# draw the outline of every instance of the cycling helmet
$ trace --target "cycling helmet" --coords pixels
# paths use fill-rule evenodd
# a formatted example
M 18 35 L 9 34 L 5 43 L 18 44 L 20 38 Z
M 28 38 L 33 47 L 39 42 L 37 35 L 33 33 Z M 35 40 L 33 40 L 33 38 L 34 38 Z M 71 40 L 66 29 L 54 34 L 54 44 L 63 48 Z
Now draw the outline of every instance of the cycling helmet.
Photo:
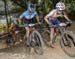
M 35 11 L 35 7 L 34 4 L 30 4 L 28 7 L 28 11 L 34 12 Z
M 64 3 L 60 2 L 59 1 L 56 5 L 56 9 L 61 10 L 65 10 L 65 6 Z

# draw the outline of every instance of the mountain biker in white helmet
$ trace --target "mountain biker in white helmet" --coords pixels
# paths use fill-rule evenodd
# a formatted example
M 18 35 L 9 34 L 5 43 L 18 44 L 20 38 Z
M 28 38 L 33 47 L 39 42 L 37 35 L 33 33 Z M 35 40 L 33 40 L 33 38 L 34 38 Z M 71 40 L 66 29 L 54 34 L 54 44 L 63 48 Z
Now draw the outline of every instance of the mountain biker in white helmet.
M 68 17 L 66 13 L 65 12 L 65 4 L 61 2 L 58 2 L 56 5 L 56 9 L 53 9 L 53 10 L 48 13 L 50 14 L 47 14 L 44 18 L 47 23 L 49 26 L 52 25 L 59 25 L 61 23 L 58 18 L 59 17 L 64 17 L 67 21 L 71 21 Z M 51 31 L 50 38 L 51 42 L 50 40 L 50 46 L 53 47 L 55 46 L 52 44 L 52 41 L 54 32 L 54 28 L 50 28 L 50 33 Z

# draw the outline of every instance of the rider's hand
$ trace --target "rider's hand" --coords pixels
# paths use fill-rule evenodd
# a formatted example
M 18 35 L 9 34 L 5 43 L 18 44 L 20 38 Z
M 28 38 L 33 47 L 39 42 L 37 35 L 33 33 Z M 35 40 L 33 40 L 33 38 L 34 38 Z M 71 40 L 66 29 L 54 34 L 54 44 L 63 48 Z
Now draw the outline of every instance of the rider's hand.
M 67 21 L 72 24 L 72 21 L 71 20 Z
M 69 27 L 70 25 L 71 27 L 72 22 L 70 19 L 67 23 Z

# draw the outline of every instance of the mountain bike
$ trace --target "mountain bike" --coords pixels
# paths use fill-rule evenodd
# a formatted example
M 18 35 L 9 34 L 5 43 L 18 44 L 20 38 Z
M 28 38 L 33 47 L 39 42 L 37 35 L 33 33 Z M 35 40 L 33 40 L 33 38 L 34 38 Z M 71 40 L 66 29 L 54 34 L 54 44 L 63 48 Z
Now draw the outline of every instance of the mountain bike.
M 52 25 L 49 27 L 54 27 L 55 28 L 55 32 L 57 32 L 52 36 L 54 36 L 53 39 L 52 43 L 55 44 L 57 37 L 58 36 L 61 38 L 59 39 L 60 45 L 64 52 L 68 55 L 72 57 L 75 57 L 75 35 L 71 30 L 70 32 L 67 28 L 69 27 L 70 23 L 68 22 L 64 23 L 59 24 L 61 25 Z M 50 46 L 50 30 L 48 28 L 44 28 L 42 33 L 44 34 L 43 37 L 44 43 L 48 46 Z
M 36 28 L 35 30 L 35 25 L 38 25 L 38 23 L 34 23 L 36 24 L 29 24 L 19 25 L 19 27 L 26 27 L 27 26 L 32 27 L 29 37 L 26 41 L 26 36 L 24 34 L 23 43 L 24 41 L 24 46 L 26 49 L 27 53 L 31 51 L 31 46 L 37 54 L 43 54 L 43 46 L 42 37 L 38 30 Z M 28 41 L 30 44 L 30 46 L 27 46 L 27 40 L 28 40 Z

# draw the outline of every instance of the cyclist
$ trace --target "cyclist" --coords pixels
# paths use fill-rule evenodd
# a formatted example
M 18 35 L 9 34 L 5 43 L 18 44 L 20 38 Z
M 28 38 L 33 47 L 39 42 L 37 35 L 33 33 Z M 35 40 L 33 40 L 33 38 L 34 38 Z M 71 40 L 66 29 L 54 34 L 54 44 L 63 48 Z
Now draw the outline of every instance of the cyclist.
M 27 11 L 24 11 L 20 16 L 18 20 L 20 25 L 22 21 L 22 19 L 24 19 L 26 24 L 34 23 L 33 19 L 34 21 L 36 17 L 36 19 L 39 24 L 39 17 L 35 9 L 36 9 L 34 4 L 29 4 L 28 7 Z M 27 41 L 28 41 L 29 35 L 32 27 L 28 27 L 30 26 L 26 27 L 25 26 L 26 32 L 26 37 Z M 28 47 L 30 45 L 29 42 L 27 42 Z
M 59 25 L 61 23 L 58 18 L 59 17 L 64 17 L 67 21 L 71 21 L 68 17 L 65 11 L 65 4 L 61 2 L 58 2 L 56 5 L 56 9 L 54 9 L 48 14 L 44 17 L 45 20 L 49 26 L 52 25 Z M 54 32 L 54 28 L 51 27 L 50 30 L 51 34 L 50 35 L 50 40 L 51 38 L 50 45 L 51 47 L 55 47 L 54 46 L 52 43 L 53 36 Z
M 10 19 L 12 20 L 9 27 L 9 31 L 13 38 L 13 42 L 11 43 L 16 44 L 23 41 L 21 39 L 21 36 L 18 43 L 17 41 L 16 40 L 16 34 L 19 30 L 19 27 L 17 25 L 17 20 L 14 20 Z

